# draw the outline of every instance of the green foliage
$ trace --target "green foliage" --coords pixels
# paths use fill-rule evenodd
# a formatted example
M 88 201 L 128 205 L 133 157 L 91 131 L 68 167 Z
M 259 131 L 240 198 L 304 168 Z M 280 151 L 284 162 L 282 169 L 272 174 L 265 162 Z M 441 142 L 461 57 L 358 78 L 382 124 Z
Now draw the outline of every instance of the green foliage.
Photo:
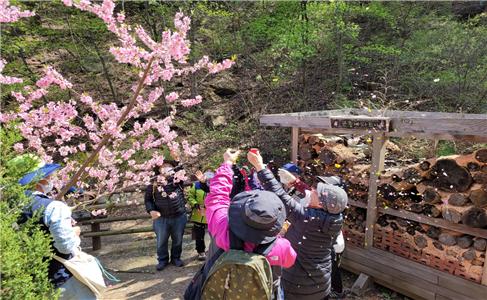
M 452 155 L 457 153 L 457 150 L 454 142 L 448 141 L 441 141 L 438 143 L 437 152 L 437 156 L 445 156 Z
M 37 225 L 38 215 L 22 225 L 17 224 L 22 208 L 28 204 L 29 198 L 25 196 L 25 187 L 18 185 L 18 179 L 26 172 L 32 169 L 36 162 L 34 158 L 25 157 L 25 159 L 14 161 L 16 155 L 12 146 L 22 138 L 13 126 L 6 128 L 2 126 L 0 130 L 1 153 L 0 158 L 0 186 L 1 190 L 0 213 L 0 260 L 2 268 L 1 285 L 1 291 L 0 298 L 5 299 L 57 299 L 58 293 L 50 283 L 47 277 L 47 269 L 48 265 L 44 258 L 51 256 L 50 245 L 50 238 Z

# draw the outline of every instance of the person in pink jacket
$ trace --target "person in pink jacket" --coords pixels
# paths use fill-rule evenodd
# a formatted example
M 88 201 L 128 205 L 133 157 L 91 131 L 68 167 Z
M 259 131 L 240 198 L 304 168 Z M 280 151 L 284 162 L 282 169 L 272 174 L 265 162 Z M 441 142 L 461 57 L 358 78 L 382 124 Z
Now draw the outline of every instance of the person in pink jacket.
M 273 246 L 266 257 L 271 266 L 280 266 L 284 268 L 290 268 L 294 263 L 297 255 L 288 240 L 278 235 L 286 217 L 285 209 L 277 195 L 266 191 L 250 191 L 237 194 L 231 202 L 230 195 L 232 187 L 232 180 L 233 176 L 232 165 L 236 160 L 240 152 L 227 150 L 224 155 L 224 162 L 217 170 L 215 175 L 210 184 L 210 191 L 205 200 L 206 213 L 209 231 L 218 247 L 228 252 L 230 246 L 229 229 L 244 242 L 244 250 L 250 252 L 259 244 L 274 242 Z

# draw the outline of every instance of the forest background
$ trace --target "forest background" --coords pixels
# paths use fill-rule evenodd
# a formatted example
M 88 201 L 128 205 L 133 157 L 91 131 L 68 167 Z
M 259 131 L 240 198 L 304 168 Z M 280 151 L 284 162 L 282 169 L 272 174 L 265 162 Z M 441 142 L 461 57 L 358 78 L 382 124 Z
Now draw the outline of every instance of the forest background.
M 189 164 L 195 168 L 217 167 L 223 149 L 229 147 L 242 148 L 259 147 L 267 160 L 273 159 L 281 163 L 289 159 L 289 129 L 267 129 L 259 126 L 259 116 L 268 113 L 282 113 L 356 107 L 355 108 L 487 113 L 487 1 L 453 2 L 287 1 L 212 2 L 208 1 L 117 1 L 116 10 L 125 12 L 128 23 L 143 25 L 155 41 L 159 41 L 161 32 L 171 26 L 175 13 L 181 11 L 191 17 L 191 59 L 207 55 L 218 61 L 230 57 L 237 62 L 230 70 L 214 75 L 193 75 L 171 82 L 170 90 L 191 92 L 192 96 L 200 94 L 204 99 L 201 105 L 178 111 L 173 128 L 181 137 L 200 145 L 199 155 Z M 10 1 L 15 5 L 36 12 L 35 16 L 1 25 L 1 56 L 8 62 L 2 74 L 24 78 L 24 84 L 34 84 L 41 76 L 45 65 L 53 66 L 80 91 L 90 91 L 93 98 L 122 106 L 132 93 L 130 82 L 136 81 L 138 74 L 133 69 L 116 62 L 108 50 L 117 39 L 95 15 L 66 7 L 59 1 Z M 22 138 L 16 133 L 1 129 L 2 153 L 0 175 L 2 190 L 1 212 L 1 230 L 2 296 L 6 299 L 51 299 L 56 293 L 47 282 L 43 257 L 49 254 L 49 239 L 32 222 L 19 228 L 14 226 L 22 205 L 25 201 L 22 188 L 2 189 L 16 181 L 24 169 L 30 169 L 28 161 L 23 169 L 3 164 L 14 155 L 13 145 Z M 166 101 L 159 101 L 150 113 L 139 117 L 137 121 L 142 122 L 147 118 L 164 119 L 172 111 Z M 17 104 L 10 92 L 19 86 L 1 85 L 1 110 L 14 109 Z M 418 141 L 410 153 L 421 158 L 432 148 L 424 141 Z M 458 152 L 453 142 L 443 142 L 437 148 L 438 156 Z M 49 101 L 70 99 L 70 91 L 58 89 L 48 94 Z M 414 144 L 409 140 L 400 145 L 403 150 Z
M 190 89 L 193 95 L 201 94 L 204 100 L 201 105 L 179 112 L 175 126 L 180 135 L 201 145 L 197 167 L 215 166 L 219 157 L 216 151 L 226 147 L 258 147 L 271 158 L 284 161 L 288 158 L 289 132 L 285 130 L 268 130 L 259 126 L 258 118 L 261 114 L 320 110 L 353 107 L 384 109 L 482 113 L 487 112 L 487 24 L 486 3 L 481 1 L 461 2 L 281 1 L 229 2 L 194 1 L 118 1 L 116 9 L 125 11 L 128 20 L 148 28 L 154 41 L 160 39 L 159 33 L 170 25 L 175 12 L 181 11 L 192 17 L 190 36 L 193 58 L 206 53 L 215 60 L 234 57 L 237 63 L 231 70 L 210 78 L 190 76 L 176 83 L 173 89 Z M 52 65 L 80 90 L 91 90 L 94 98 L 116 103 L 129 98 L 131 91 L 126 77 L 136 78 L 136 74 L 116 62 L 107 50 L 116 40 L 100 19 L 90 14 L 68 8 L 55 1 L 22 2 L 24 8 L 36 11 L 36 15 L 5 26 L 2 30 L 1 56 L 9 62 L 4 71 L 8 75 L 29 79 L 34 84 L 45 65 Z M 170 111 L 162 100 L 147 117 L 164 118 Z M 8 87 L 3 87 L 1 95 L 4 108 L 15 103 Z M 60 91 L 52 97 L 69 97 L 69 91 Z M 451 145 L 445 145 L 446 151 L 454 151 Z

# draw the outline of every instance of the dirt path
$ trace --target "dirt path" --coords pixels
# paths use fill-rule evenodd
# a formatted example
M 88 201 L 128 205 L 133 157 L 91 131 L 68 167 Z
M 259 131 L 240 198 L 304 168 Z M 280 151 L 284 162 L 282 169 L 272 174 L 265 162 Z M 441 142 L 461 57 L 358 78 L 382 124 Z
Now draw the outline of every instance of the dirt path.
M 170 265 L 160 273 L 155 270 L 156 259 L 155 248 L 155 238 L 153 233 L 143 233 L 125 235 L 102 237 L 102 249 L 95 252 L 91 251 L 91 239 L 84 239 L 82 245 L 84 249 L 98 257 L 107 270 L 121 280 L 106 291 L 102 299 L 181 299 L 185 289 L 195 272 L 199 269 L 201 262 L 197 261 L 193 243 L 189 234 L 184 236 L 182 259 L 187 263 L 182 269 Z M 382 299 L 386 300 L 401 299 L 408 299 L 403 296 L 382 287 L 377 286 L 362 297 L 350 296 L 345 299 L 362 299 L 371 300 Z M 134 226 L 149 225 L 150 221 L 137 222 L 133 221 L 127 221 L 122 225 L 112 224 L 113 229 L 129 228 Z M 354 282 L 356 275 L 344 271 L 344 284 L 348 289 Z

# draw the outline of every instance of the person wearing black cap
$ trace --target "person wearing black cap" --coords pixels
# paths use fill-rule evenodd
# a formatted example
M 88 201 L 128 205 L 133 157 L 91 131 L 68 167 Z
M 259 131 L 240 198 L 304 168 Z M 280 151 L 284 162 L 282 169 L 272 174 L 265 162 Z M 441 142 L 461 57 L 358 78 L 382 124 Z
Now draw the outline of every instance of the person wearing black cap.
M 281 281 L 286 299 L 298 299 L 303 300 L 310 299 L 328 299 L 331 287 L 331 254 L 333 245 L 341 230 L 343 219 L 341 212 L 345 209 L 348 199 L 346 192 L 339 187 L 321 182 L 311 192 L 308 207 L 306 207 L 287 194 L 271 172 L 265 169 L 260 154 L 248 153 L 248 159 L 258 171 L 259 179 L 266 190 L 274 192 L 279 197 L 286 207 L 289 221 L 292 223 L 285 236 L 298 253 L 296 262 L 291 268 L 283 270 Z

